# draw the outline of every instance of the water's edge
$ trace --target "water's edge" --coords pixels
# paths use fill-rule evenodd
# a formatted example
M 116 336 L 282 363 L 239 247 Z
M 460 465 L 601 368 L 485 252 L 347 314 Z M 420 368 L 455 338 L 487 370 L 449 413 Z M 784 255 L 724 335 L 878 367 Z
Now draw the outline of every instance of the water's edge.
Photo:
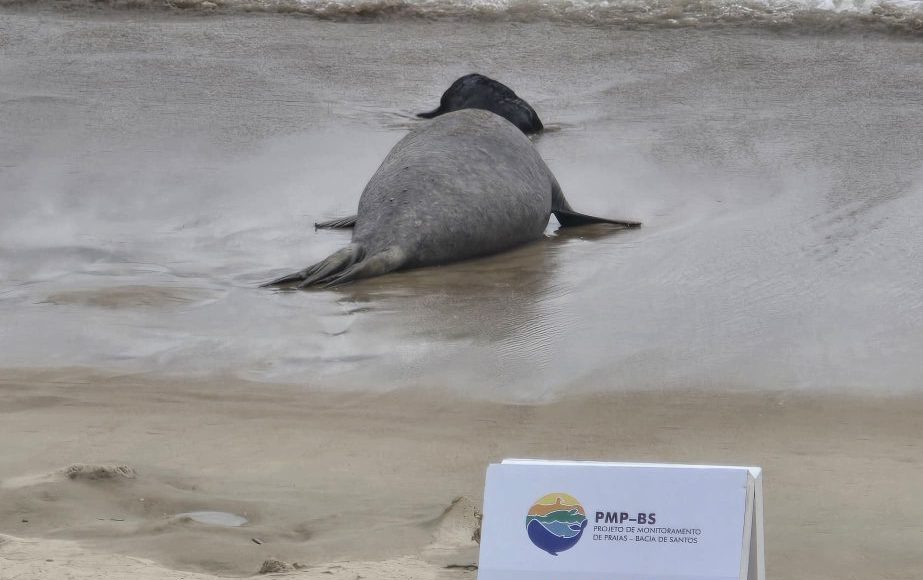
M 271 14 L 297 15 L 337 21 L 396 19 L 419 19 L 441 21 L 559 22 L 582 25 L 629 28 L 746 27 L 823 32 L 842 31 L 862 31 L 917 35 L 923 34 L 923 3 L 918 0 L 743 0 L 620 0 L 616 1 L 528 0 L 298 0 L 0 0 L 0 7 L 9 10 L 48 10 L 68 12 L 118 10 L 195 14 L 203 16 L 229 14 Z

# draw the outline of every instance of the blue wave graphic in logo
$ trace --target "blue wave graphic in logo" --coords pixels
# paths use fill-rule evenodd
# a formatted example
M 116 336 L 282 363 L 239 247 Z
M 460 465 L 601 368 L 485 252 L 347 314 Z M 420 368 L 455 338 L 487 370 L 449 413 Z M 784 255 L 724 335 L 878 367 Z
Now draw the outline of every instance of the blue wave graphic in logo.
M 584 509 L 577 500 L 568 494 L 560 493 L 553 493 L 542 497 L 532 506 L 526 518 L 527 533 L 534 545 L 554 556 L 575 546 L 582 536 L 588 522 Z
M 527 527 L 528 534 L 530 539 L 535 545 L 553 556 L 557 556 L 559 552 L 567 550 L 573 547 L 580 539 L 587 524 L 586 519 L 578 528 L 571 537 L 565 537 L 559 536 L 552 532 L 544 526 L 537 520 L 532 520 Z

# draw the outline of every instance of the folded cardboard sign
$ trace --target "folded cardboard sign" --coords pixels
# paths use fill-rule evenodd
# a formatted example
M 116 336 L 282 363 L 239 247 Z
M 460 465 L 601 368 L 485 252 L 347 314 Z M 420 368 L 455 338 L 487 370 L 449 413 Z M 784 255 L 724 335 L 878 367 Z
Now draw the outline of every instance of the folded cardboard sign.
M 584 462 L 509 459 L 489 467 L 486 482 L 478 580 L 729 580 L 764 580 L 761 469 L 748 467 Z

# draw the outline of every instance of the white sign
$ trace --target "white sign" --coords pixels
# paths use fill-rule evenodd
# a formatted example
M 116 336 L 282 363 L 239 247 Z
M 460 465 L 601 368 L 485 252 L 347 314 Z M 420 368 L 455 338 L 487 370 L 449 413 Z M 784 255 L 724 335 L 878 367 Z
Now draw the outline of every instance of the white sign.
M 739 467 L 517 460 L 508 460 L 488 467 L 484 501 L 478 580 L 683 580 L 764 580 L 761 469 L 752 467 Z

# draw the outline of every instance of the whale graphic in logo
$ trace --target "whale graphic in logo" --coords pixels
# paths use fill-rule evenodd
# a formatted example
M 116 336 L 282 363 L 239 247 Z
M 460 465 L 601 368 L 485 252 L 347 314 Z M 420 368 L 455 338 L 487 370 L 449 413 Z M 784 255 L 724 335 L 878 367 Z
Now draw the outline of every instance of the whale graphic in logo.
M 554 556 L 561 552 L 572 548 L 580 539 L 586 527 L 588 522 L 584 508 L 574 497 L 564 493 L 552 493 L 542 497 L 531 507 L 526 518 L 526 526 L 529 538 L 536 546 Z

